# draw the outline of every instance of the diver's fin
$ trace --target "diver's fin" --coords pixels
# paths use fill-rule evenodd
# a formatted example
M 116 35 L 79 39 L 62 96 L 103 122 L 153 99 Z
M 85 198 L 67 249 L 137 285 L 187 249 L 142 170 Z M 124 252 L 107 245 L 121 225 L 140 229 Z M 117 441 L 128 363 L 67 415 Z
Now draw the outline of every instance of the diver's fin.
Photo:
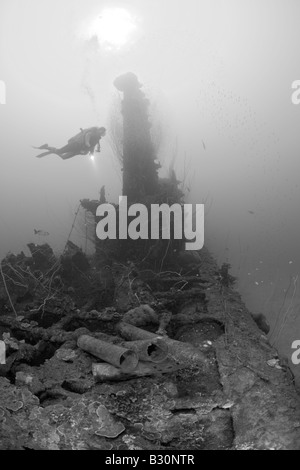
M 52 151 L 49 151 L 45 152 L 35 157 L 38 158 L 42 158 L 53 153 Z
M 49 145 L 47 144 L 45 144 L 39 147 L 32 147 L 35 149 L 42 149 L 40 150 L 46 149 L 44 150 L 49 149 Z
M 77 153 L 71 152 L 66 152 L 63 154 L 59 154 L 60 158 L 63 158 L 61 159 L 66 160 L 74 157 L 78 154 Z

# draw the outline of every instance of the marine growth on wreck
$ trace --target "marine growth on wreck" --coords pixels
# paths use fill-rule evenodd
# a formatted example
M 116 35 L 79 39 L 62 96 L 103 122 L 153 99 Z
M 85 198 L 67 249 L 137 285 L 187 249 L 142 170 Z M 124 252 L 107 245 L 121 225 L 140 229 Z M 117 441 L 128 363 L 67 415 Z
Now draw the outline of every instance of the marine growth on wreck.
M 220 264 L 208 248 L 214 229 L 209 213 L 212 203 L 206 193 L 205 162 L 201 176 L 192 183 L 194 169 L 190 170 L 177 136 L 173 151 L 157 137 L 153 97 L 146 85 L 151 82 L 151 73 L 136 64 L 137 71 L 127 71 L 126 47 L 146 40 L 141 33 L 141 21 L 122 8 L 107 8 L 85 28 L 78 20 L 78 36 L 84 45 L 84 72 L 80 85 L 93 111 L 94 120 L 88 123 L 80 116 L 72 94 L 81 57 L 72 70 L 76 77 L 68 83 L 71 95 L 72 123 L 58 117 L 54 125 L 64 144 L 55 139 L 50 125 L 41 118 L 41 130 L 31 133 L 36 141 L 31 149 L 34 164 L 52 180 L 54 197 L 62 198 L 63 190 L 77 186 L 81 187 L 76 210 L 70 209 L 72 219 L 66 233 L 57 222 L 44 198 L 49 226 L 43 226 L 37 215 L 25 250 L 7 253 L 0 262 L 0 450 L 101 450 L 106 459 L 103 463 L 140 465 L 139 455 L 162 456 L 155 463 L 176 463 L 200 463 L 199 450 L 300 450 L 300 411 L 299 384 L 291 367 L 291 361 L 275 348 L 290 318 L 290 309 L 284 310 L 286 300 L 296 298 L 298 275 L 290 278 L 279 314 L 271 325 L 263 312 L 251 312 L 239 290 L 239 278 L 231 263 L 226 239 L 224 260 Z M 158 73 L 175 79 L 168 82 L 170 96 L 175 96 L 182 77 L 186 77 L 206 120 L 205 93 L 209 96 L 209 84 L 200 99 L 197 95 L 193 66 L 186 74 L 179 59 L 169 72 L 167 62 Z M 203 162 L 217 138 L 217 131 L 206 140 L 178 97 L 170 123 L 189 121 L 190 140 L 200 139 Z M 183 37 L 194 33 L 183 30 L 185 8 L 180 5 L 179 30 L 176 46 L 181 61 L 190 54 Z M 104 154 L 109 146 L 121 193 L 115 194 L 116 183 L 106 175 Z M 117 104 L 110 123 L 98 101 L 111 93 Z M 101 86 L 92 64 L 110 62 L 110 74 L 104 67 Z M 216 186 L 229 176 L 216 163 L 213 173 Z M 220 95 L 213 102 L 216 123 L 221 121 Z M 193 183 L 201 196 L 195 205 L 191 195 Z M 60 163 L 61 173 L 52 178 L 53 162 Z M 59 250 L 51 242 L 56 236 L 62 240 L 63 248 Z M 247 216 L 256 220 L 256 210 L 242 208 Z M 4 102 L 2 88 L 0 80 L 0 103 Z M 42 140 L 48 132 L 50 145 Z M 69 27 L 79 11 L 74 10 Z M 91 190 L 87 192 L 83 182 L 90 184 Z M 103 156 L 101 172 L 97 164 Z M 126 450 L 130 460 L 122 460 Z M 294 358 L 300 345 L 296 341 Z M 261 268 L 254 267 L 249 276 Z M 226 132 L 230 138 L 231 123 Z M 94 192 L 93 180 L 99 189 Z M 78 128 L 71 127 L 76 120 Z M 239 195 L 234 193 L 235 204 Z

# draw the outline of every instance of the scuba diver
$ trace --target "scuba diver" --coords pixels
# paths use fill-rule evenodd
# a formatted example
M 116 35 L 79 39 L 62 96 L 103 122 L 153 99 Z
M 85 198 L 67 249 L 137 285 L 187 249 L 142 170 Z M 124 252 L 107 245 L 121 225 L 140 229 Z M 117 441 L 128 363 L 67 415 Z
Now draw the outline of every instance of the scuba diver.
M 40 147 L 32 147 L 40 150 L 48 150 L 43 153 L 38 155 L 37 158 L 41 158 L 48 155 L 53 154 L 57 155 L 65 160 L 72 158 L 77 155 L 93 155 L 94 151 L 100 152 L 100 139 L 106 135 L 106 129 L 103 127 L 93 127 L 86 129 L 81 129 L 81 132 L 69 140 L 67 145 L 59 149 L 51 147 L 47 144 Z

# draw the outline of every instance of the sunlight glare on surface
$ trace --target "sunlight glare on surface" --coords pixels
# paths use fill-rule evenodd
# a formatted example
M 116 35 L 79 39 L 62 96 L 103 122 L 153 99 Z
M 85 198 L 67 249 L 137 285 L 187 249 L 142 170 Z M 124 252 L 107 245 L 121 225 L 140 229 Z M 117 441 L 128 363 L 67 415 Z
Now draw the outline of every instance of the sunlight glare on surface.
M 123 46 L 126 45 L 135 29 L 136 29 L 136 25 L 134 19 L 129 12 L 122 8 L 105 9 L 100 16 L 92 23 L 90 30 L 91 37 L 96 37 L 102 46 L 108 49 L 119 49 Z

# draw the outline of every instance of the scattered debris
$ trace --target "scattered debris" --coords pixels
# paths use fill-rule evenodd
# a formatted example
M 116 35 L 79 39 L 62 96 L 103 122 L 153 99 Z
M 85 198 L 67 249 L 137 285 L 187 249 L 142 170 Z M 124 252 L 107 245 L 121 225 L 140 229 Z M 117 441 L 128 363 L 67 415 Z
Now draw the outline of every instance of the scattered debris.
M 34 234 L 42 237 L 48 237 L 50 235 L 49 232 L 44 231 L 42 230 L 38 230 L 34 229 Z
M 280 360 L 278 359 L 272 359 L 267 361 L 268 366 L 273 367 L 275 367 L 277 369 L 282 369 L 282 367 L 280 365 Z
M 100 405 L 97 410 L 97 414 L 99 418 L 100 424 L 100 429 L 95 432 L 96 435 L 99 436 L 111 439 L 115 439 L 116 438 L 125 431 L 124 425 L 115 421 L 115 420 L 105 407 L 106 406 Z
M 56 353 L 56 357 L 61 360 L 65 362 L 73 362 L 77 355 L 75 350 L 60 348 Z
M 252 313 L 251 315 L 253 319 L 259 328 L 260 328 L 267 336 L 270 331 L 270 326 L 267 322 L 266 317 L 262 314 L 256 314 Z
M 228 273 L 231 268 L 231 265 L 228 263 L 223 263 L 220 270 L 220 282 L 223 286 L 227 288 L 231 286 L 236 282 L 236 278 Z

